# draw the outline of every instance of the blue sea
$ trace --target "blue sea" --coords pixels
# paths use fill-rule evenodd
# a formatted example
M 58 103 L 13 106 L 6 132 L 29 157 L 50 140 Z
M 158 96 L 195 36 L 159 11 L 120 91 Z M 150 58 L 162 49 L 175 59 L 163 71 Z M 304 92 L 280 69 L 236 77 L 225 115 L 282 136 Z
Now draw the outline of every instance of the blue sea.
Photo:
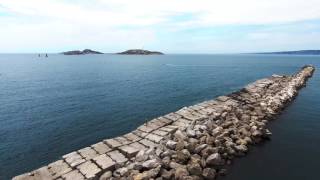
M 146 56 L 100 55 L 68 56 L 56 54 L 49 54 L 49 58 L 39 57 L 35 54 L 0 54 L 0 179 L 4 180 L 47 164 L 58 159 L 65 154 L 92 144 L 107 138 L 114 137 L 129 132 L 147 120 L 154 118 L 190 105 L 214 98 L 237 90 L 249 83 L 261 78 L 267 77 L 273 74 L 291 74 L 297 71 L 305 64 L 314 64 L 317 69 L 313 77 L 295 100 L 278 118 L 269 125 L 273 135 L 272 140 L 253 148 L 246 157 L 237 159 L 228 170 L 228 175 L 220 179 L 229 180 L 282 180 L 286 179 L 297 180 L 319 180 L 318 173 L 320 158 L 320 56 L 260 55 L 180 55 Z

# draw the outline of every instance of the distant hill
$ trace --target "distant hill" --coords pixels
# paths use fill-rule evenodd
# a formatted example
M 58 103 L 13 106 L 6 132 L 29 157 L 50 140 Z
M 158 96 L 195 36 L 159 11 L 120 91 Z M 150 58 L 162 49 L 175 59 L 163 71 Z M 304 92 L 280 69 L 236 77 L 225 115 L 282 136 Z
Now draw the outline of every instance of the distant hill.
M 61 54 L 68 55 L 79 55 L 94 54 L 103 54 L 103 53 L 96 51 L 94 51 L 90 49 L 86 49 L 82 51 L 78 50 L 64 52 Z
M 129 50 L 122 52 L 116 54 L 127 55 L 163 55 L 163 53 L 161 52 L 155 51 L 151 51 L 140 49 L 133 49 Z
M 258 54 L 280 54 L 295 55 L 320 55 L 320 50 L 300 50 L 296 51 L 283 51 L 275 52 L 271 52 L 255 53 Z

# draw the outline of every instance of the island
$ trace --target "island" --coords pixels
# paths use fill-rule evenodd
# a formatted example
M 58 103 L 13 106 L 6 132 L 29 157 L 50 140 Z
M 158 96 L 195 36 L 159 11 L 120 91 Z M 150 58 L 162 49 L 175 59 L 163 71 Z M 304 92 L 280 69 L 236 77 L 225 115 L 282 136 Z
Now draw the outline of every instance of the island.
M 103 54 L 103 53 L 96 51 L 94 51 L 90 49 L 84 49 L 83 51 L 77 50 L 70 51 L 64 52 L 61 54 L 68 55 L 80 55 L 95 54 Z
M 122 52 L 116 54 L 125 55 L 163 55 L 163 53 L 161 52 L 156 51 L 152 51 L 140 49 L 132 49 Z
M 274 52 L 270 52 L 256 53 L 259 54 L 276 54 L 291 55 L 320 55 L 320 50 L 300 50 L 296 51 L 284 51 Z

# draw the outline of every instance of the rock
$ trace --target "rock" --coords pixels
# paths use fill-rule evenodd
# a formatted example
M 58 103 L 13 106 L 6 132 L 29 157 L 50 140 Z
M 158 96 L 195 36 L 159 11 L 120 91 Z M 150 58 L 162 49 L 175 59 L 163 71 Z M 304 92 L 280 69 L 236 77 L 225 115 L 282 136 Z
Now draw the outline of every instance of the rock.
M 211 145 L 213 145 L 215 141 L 215 138 L 212 136 L 207 136 L 206 140 L 206 144 Z
M 200 163 L 201 161 L 201 156 L 197 154 L 192 154 L 194 155 L 191 155 L 189 162 L 190 163 Z
M 196 146 L 195 153 L 199 153 L 200 152 L 208 146 L 207 144 L 203 144 L 199 145 L 197 148 Z
M 193 162 L 189 164 L 188 163 L 187 168 L 188 170 L 191 175 L 195 175 L 200 176 L 202 173 L 202 169 L 199 163 L 193 163 Z
M 223 161 L 224 162 L 219 153 L 213 153 L 215 154 L 211 154 L 206 160 L 206 164 L 214 166 L 218 166 L 223 165 Z
M 112 176 L 112 172 L 110 171 L 108 171 L 104 173 L 100 176 L 99 180 L 109 180 Z
M 247 141 L 243 139 L 237 139 L 236 142 L 236 144 L 241 145 L 247 145 Z
M 182 131 L 178 130 L 174 133 L 175 140 L 176 139 L 179 141 L 183 141 L 187 139 L 187 137 Z
M 228 146 L 226 148 L 226 153 L 227 151 L 228 155 L 232 156 L 236 154 L 236 152 L 232 147 Z
M 185 142 L 182 140 L 180 140 L 177 142 L 176 149 L 174 150 L 179 151 L 181 150 L 184 149 L 185 145 Z
M 114 171 L 113 174 L 115 177 L 119 177 L 126 176 L 128 173 L 128 169 L 125 167 L 121 168 L 120 168 Z
M 162 159 L 162 163 L 165 169 L 166 167 L 167 169 L 171 166 L 170 165 L 171 160 L 169 156 L 167 156 Z
M 220 127 L 216 127 L 216 128 L 212 130 L 211 134 L 212 136 L 216 136 L 220 134 L 223 130 L 223 128 L 219 126 Z
M 146 154 L 144 150 L 140 150 L 136 156 L 136 161 L 140 162 L 144 161 L 148 159 L 148 155 Z
M 153 178 L 157 176 L 159 173 L 161 169 L 161 166 L 159 166 L 155 168 L 148 171 L 146 171 L 142 173 L 140 173 L 135 176 L 134 175 L 134 180 L 148 180 Z
M 167 180 L 171 180 L 173 177 L 175 172 L 174 169 L 169 170 L 169 171 L 165 169 L 162 169 L 161 176 L 163 179 Z
M 178 167 L 175 171 L 175 179 L 178 180 L 184 180 L 186 176 L 190 175 L 189 174 L 187 170 L 187 169 L 180 167 Z
M 212 180 L 215 179 L 216 175 L 216 170 L 212 168 L 205 168 L 203 171 L 202 176 L 203 174 L 204 179 L 208 180 Z
M 184 165 L 177 163 L 173 161 L 171 161 L 169 165 L 171 167 L 169 168 L 176 169 L 182 167 L 184 167 Z
M 188 128 L 186 131 L 188 137 L 195 137 L 196 136 L 196 132 L 195 131 Z
M 263 137 L 267 139 L 271 139 L 270 138 L 272 135 L 272 133 L 267 129 L 266 128 L 264 134 L 263 132 Z
M 210 147 L 212 146 L 207 146 L 206 148 L 201 151 L 201 156 L 204 158 L 206 158 L 210 155 L 214 153 L 217 153 L 218 151 L 218 149 L 216 148 Z
M 235 149 L 240 152 L 246 153 L 248 150 L 247 146 L 242 144 L 240 145 L 235 146 Z
M 186 149 L 181 150 L 183 151 L 178 151 L 177 154 L 177 158 L 178 162 L 184 163 L 187 162 L 190 157 L 190 152 Z
M 161 153 L 160 157 L 163 158 L 167 156 L 172 156 L 172 153 L 173 155 L 175 151 L 171 150 L 167 150 L 165 151 L 162 153 Z
M 152 147 L 148 149 L 145 153 L 146 154 L 149 156 L 151 155 L 155 155 L 156 154 L 155 151 L 155 147 Z
M 262 132 L 258 130 L 254 130 L 252 134 L 252 136 L 257 137 L 258 137 L 262 136 Z
M 150 159 L 152 160 L 148 160 L 142 163 L 142 167 L 147 169 L 151 169 L 156 167 L 161 164 L 159 162 L 157 159 Z
M 167 140 L 166 147 L 167 147 L 172 150 L 174 150 L 176 148 L 177 142 L 170 140 L 168 142 Z
M 142 170 L 143 169 L 142 162 L 135 162 L 133 166 L 133 169 L 136 170 Z
M 252 143 L 252 139 L 249 137 L 245 137 L 244 140 L 248 143 L 246 144 L 251 144 Z

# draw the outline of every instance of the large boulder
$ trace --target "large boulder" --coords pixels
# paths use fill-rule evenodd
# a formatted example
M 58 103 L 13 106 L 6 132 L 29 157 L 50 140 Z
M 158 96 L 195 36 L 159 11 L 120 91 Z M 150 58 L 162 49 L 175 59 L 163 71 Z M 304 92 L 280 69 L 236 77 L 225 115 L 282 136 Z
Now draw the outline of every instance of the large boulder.
M 219 153 L 214 153 L 210 155 L 206 160 L 206 164 L 208 165 L 215 166 L 219 166 L 224 164 L 224 161 Z

